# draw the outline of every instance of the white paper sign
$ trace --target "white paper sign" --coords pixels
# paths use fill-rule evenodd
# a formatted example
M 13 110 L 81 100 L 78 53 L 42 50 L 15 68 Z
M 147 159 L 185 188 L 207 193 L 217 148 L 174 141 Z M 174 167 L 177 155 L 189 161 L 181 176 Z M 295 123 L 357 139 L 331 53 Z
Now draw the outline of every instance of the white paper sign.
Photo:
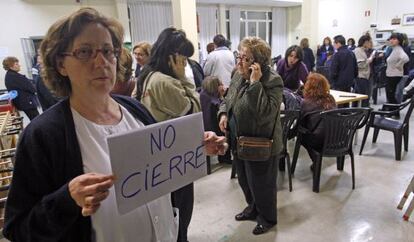
M 116 198 L 119 212 L 123 215 L 144 204 L 179 188 L 207 175 L 207 166 L 202 142 L 204 133 L 202 116 L 202 112 L 151 125 L 123 134 L 115 135 L 108 138 L 108 143 L 112 168 L 114 174 L 117 178 L 115 185 Z

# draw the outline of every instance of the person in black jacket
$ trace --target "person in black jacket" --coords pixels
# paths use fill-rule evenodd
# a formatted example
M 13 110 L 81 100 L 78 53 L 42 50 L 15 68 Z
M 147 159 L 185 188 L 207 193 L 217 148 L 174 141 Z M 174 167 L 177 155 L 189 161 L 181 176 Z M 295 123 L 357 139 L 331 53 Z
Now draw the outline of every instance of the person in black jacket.
M 39 115 L 36 104 L 36 90 L 31 81 L 24 75 L 18 73 L 20 70 L 19 60 L 15 57 L 9 56 L 11 57 L 6 57 L 3 61 L 3 68 L 7 71 L 5 77 L 5 85 L 8 91 L 15 90 L 18 92 L 18 96 L 14 99 L 13 98 L 13 103 L 17 109 L 24 112 L 28 117 L 31 120 Z
M 332 62 L 330 68 L 330 76 L 329 80 L 332 87 L 332 89 L 341 91 L 350 92 L 352 87 L 354 83 L 354 79 L 358 76 L 358 68 L 355 56 L 353 52 L 349 50 L 345 44 L 345 39 L 342 35 L 334 36 L 334 44 L 337 51 L 332 58 Z
M 120 67 L 117 57 L 122 46 L 123 29 L 121 24 L 115 20 L 107 18 L 92 8 L 82 8 L 73 14 L 58 21 L 51 26 L 40 47 L 40 51 L 45 69 L 45 78 L 56 93 L 67 98 L 52 107 L 30 123 L 21 136 L 17 150 L 13 176 L 5 212 L 5 224 L 3 232 L 6 238 L 14 242 L 33 241 L 82 242 L 97 241 L 140 241 L 147 242 L 160 240 L 174 242 L 177 238 L 177 225 L 168 193 L 136 209 L 123 216 L 118 213 L 113 187 L 114 181 L 106 138 L 111 134 L 129 131 L 134 128 L 140 128 L 156 122 L 149 112 L 137 101 L 128 97 L 112 96 L 110 94 Z M 213 132 L 205 134 L 206 153 L 224 153 L 225 139 L 217 137 Z
M 303 38 L 300 43 L 300 47 L 302 48 L 303 52 L 303 63 L 306 65 L 308 72 L 312 72 L 315 66 L 315 57 L 312 49 L 309 48 L 309 41 L 307 38 Z

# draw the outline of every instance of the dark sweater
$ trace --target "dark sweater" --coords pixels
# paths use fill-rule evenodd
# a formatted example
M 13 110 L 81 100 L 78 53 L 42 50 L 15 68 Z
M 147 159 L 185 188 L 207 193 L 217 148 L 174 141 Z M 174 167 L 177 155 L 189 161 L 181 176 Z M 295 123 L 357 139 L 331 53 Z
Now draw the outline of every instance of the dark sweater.
M 18 96 L 14 99 L 13 98 L 13 103 L 18 110 L 26 111 L 24 110 L 36 109 L 36 90 L 31 81 L 27 77 L 12 70 L 7 70 L 5 77 L 5 85 L 8 91 L 15 90 L 18 92 Z
M 303 62 L 306 66 L 308 71 L 310 72 L 313 71 L 313 70 L 315 66 L 315 58 L 312 49 L 308 48 L 303 48 L 303 52 L 304 56 L 303 58 Z
M 353 84 L 355 79 L 358 75 L 358 68 L 356 60 L 354 53 L 347 48 L 347 46 L 341 46 L 336 53 L 332 56 L 332 62 L 330 68 L 330 76 L 329 80 L 332 87 L 332 89 L 339 90 L 344 90 L 350 88 Z
M 44 242 L 51 241 L 84 242 L 92 240 L 91 222 L 90 217 L 82 217 L 80 208 L 71 197 L 68 188 L 68 183 L 74 178 L 84 173 L 82 159 L 71 110 L 68 98 L 66 98 L 32 121 L 23 132 L 20 138 L 17 150 L 13 178 L 7 201 L 5 216 L 4 236 L 11 241 L 40 241 Z M 146 125 L 156 123 L 149 112 L 138 102 L 128 97 L 112 96 L 116 101 L 125 108 L 135 117 Z
M 295 91 L 300 87 L 300 84 L 301 80 L 304 84 L 305 83 L 308 75 L 308 71 L 305 65 L 302 61 L 297 62 L 296 64 L 292 66 L 288 66 L 287 61 L 285 58 L 280 60 L 277 64 L 277 71 L 278 73 L 281 77 L 283 81 L 285 87 Z

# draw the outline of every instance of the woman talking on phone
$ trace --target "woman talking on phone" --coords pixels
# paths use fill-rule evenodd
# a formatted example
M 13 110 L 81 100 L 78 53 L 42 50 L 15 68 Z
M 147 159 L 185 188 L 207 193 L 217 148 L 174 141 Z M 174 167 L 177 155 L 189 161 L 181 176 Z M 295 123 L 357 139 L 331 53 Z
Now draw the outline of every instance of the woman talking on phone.
M 257 220 L 257 224 L 253 231 L 255 235 L 262 234 L 266 232 L 277 223 L 276 198 L 277 157 L 282 149 L 280 117 L 280 107 L 282 100 L 282 94 L 283 82 L 280 76 L 269 68 L 271 52 L 269 45 L 262 39 L 255 37 L 247 37 L 241 41 L 237 58 L 237 71 L 233 77 L 227 94 L 219 110 L 220 129 L 224 132 L 229 129 L 232 145 L 235 149 L 234 160 L 236 164 L 238 180 L 243 192 L 248 206 L 240 213 L 235 216 L 236 221 L 251 220 Z M 247 147 L 243 145 L 242 142 L 257 144 Z M 270 148 L 256 149 L 257 146 Z

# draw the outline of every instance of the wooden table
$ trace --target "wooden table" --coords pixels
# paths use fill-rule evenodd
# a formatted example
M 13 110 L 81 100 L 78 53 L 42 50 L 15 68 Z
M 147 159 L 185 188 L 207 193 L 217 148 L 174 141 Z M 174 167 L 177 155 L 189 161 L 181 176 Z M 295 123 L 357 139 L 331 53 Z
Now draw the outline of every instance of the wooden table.
M 335 90 L 330 90 L 330 94 L 334 97 L 335 100 L 337 105 L 341 104 L 345 104 L 354 102 L 358 102 L 360 104 L 357 106 L 360 106 L 362 100 L 367 99 L 368 99 L 368 95 L 359 94 L 355 93 L 339 91 Z

